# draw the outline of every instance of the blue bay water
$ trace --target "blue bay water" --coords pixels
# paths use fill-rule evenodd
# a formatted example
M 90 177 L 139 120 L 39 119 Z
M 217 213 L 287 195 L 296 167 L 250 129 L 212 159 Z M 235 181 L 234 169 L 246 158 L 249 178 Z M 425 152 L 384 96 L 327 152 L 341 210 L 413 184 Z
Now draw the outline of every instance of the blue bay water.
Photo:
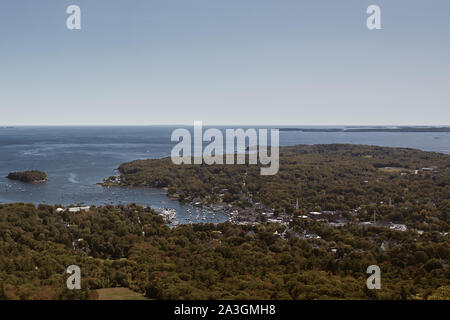
M 143 126 L 141 127 L 26 127 L 0 128 L 0 203 L 27 202 L 68 205 L 75 204 L 97 205 L 127 203 L 135 203 L 143 205 L 150 205 L 155 208 L 167 207 L 176 209 L 178 222 L 186 223 L 187 210 L 190 206 L 183 205 L 166 197 L 164 190 L 145 188 L 104 188 L 96 184 L 109 176 L 117 174 L 116 169 L 121 163 L 138 159 L 159 158 L 169 156 L 174 143 L 170 141 L 171 134 L 175 127 L 165 126 Z M 347 132 L 280 132 L 280 145 L 313 144 L 346 143 L 415 148 L 423 150 L 450 154 L 450 133 L 397 133 L 379 132 L 373 133 Z M 50 182 L 43 184 L 27 184 L 11 181 L 3 177 L 12 171 L 33 170 L 46 171 Z M 227 215 L 216 213 L 213 219 L 212 213 L 204 213 L 209 222 L 218 222 L 227 220 Z

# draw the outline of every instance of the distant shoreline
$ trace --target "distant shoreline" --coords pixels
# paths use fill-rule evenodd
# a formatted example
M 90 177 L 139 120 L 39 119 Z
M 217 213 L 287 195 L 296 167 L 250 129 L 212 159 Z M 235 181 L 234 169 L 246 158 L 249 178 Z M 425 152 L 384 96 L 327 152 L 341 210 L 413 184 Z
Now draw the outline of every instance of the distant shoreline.
M 450 127 L 400 127 L 396 128 L 279 128 L 280 131 L 290 131 L 311 132 L 408 132 L 427 133 L 446 132 L 450 132 Z

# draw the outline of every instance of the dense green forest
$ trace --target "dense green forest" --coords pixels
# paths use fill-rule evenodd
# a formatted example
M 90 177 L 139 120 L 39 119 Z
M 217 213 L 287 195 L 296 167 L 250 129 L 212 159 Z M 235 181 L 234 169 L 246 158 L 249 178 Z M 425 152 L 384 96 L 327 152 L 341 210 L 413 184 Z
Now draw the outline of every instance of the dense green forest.
M 12 172 L 8 174 L 7 178 L 12 180 L 16 180 L 27 183 L 45 182 L 47 180 L 47 176 L 46 173 L 40 171 L 34 170 L 29 170 L 31 171 L 17 172 Z
M 257 165 L 173 165 L 170 158 L 134 161 L 120 166 L 120 177 L 111 177 L 105 182 L 106 186 L 138 186 L 167 188 L 169 195 L 185 202 L 198 201 L 205 204 L 223 204 L 242 208 L 255 207 L 260 203 L 289 218 L 281 223 L 265 223 L 235 224 L 231 223 L 182 225 L 170 228 L 151 209 L 132 205 L 124 206 L 92 207 L 89 211 L 72 212 L 57 210 L 57 206 L 25 204 L 0 204 L 0 299 L 96 299 L 100 288 L 125 287 L 153 299 L 450 299 L 450 241 L 448 236 L 450 203 L 450 156 L 416 150 L 352 145 L 283 146 L 280 151 L 280 172 L 274 176 L 261 176 Z M 66 289 L 66 268 L 73 264 L 81 266 L 82 290 Z M 382 287 L 379 291 L 366 289 L 367 267 L 375 264 L 381 268 Z M 338 212 L 346 222 L 338 227 L 323 219 L 304 218 L 312 210 Z M 374 211 L 380 220 L 406 224 L 409 228 L 399 231 L 360 222 L 370 221 Z
M 97 299 L 96 288 L 127 287 L 155 299 L 390 299 L 450 299 L 449 240 L 447 236 L 435 231 L 419 235 L 413 231 L 399 232 L 377 228 L 332 228 L 321 222 L 294 219 L 291 226 L 296 230 L 307 229 L 320 235 L 322 239 L 306 240 L 287 237 L 283 239 L 278 236 L 283 226 L 276 224 L 249 226 L 234 225 L 230 223 L 183 225 L 171 229 L 150 209 L 136 206 L 92 207 L 89 212 L 69 213 L 56 213 L 56 207 L 41 205 L 37 208 L 32 204 L 0 204 L 0 299 Z M 366 267 L 373 264 L 379 265 L 382 271 L 382 290 L 366 290 Z M 81 266 L 82 290 L 67 290 L 65 269 L 72 264 Z M 381 243 L 390 243 L 385 249 L 380 250 Z
M 448 231 L 450 226 L 448 214 L 450 210 L 450 156 L 448 155 L 411 149 L 355 145 L 334 145 L 302 145 L 280 148 L 280 170 L 276 176 L 261 176 L 259 166 L 253 165 L 174 165 L 170 158 L 139 160 L 123 164 L 119 168 L 120 178 L 112 177 L 104 185 L 166 187 L 170 196 L 186 202 L 199 201 L 206 203 L 223 203 L 236 205 L 243 208 L 250 207 L 255 203 L 262 203 L 278 212 L 300 215 L 311 211 L 334 210 L 347 211 L 362 208 L 359 218 L 367 221 L 374 210 L 382 220 L 405 223 L 418 229 Z M 299 210 L 295 211 L 297 198 L 299 202 Z

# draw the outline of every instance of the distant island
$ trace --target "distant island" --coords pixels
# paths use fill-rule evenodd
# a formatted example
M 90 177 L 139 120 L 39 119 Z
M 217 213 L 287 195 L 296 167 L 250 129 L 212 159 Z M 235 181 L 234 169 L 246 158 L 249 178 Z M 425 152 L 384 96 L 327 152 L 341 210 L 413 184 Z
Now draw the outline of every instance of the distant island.
M 450 132 L 450 127 L 361 127 L 339 128 L 300 128 L 302 127 L 296 128 L 291 127 L 289 128 L 279 128 L 280 131 L 290 131 L 313 132 L 418 132 L 422 133 L 427 132 Z
M 46 173 L 41 171 L 33 170 L 29 170 L 31 171 L 17 172 L 12 172 L 8 174 L 7 178 L 11 180 L 15 180 L 27 183 L 43 183 L 48 181 L 48 179 Z

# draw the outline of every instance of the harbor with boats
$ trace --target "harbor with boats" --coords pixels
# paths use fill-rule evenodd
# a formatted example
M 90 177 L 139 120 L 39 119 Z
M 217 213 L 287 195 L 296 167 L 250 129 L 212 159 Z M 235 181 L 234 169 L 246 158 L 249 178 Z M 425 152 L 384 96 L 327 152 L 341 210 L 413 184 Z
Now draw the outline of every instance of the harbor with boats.
M 52 179 L 45 184 L 28 184 L 14 181 L 12 182 L 3 177 L 0 177 L 0 204 L 5 203 L 24 202 L 24 199 L 36 205 L 40 204 L 57 205 L 61 207 L 107 206 L 114 205 L 138 204 L 145 207 L 149 206 L 162 216 L 169 226 L 175 226 L 179 224 L 202 223 L 219 223 L 227 221 L 230 217 L 226 213 L 197 207 L 192 204 L 183 204 L 173 199 L 168 198 L 165 190 L 148 188 L 133 188 L 119 187 L 109 188 L 98 185 L 89 177 L 85 180 L 78 176 L 78 183 L 68 181 L 69 175 L 65 178 L 52 173 L 49 169 Z

